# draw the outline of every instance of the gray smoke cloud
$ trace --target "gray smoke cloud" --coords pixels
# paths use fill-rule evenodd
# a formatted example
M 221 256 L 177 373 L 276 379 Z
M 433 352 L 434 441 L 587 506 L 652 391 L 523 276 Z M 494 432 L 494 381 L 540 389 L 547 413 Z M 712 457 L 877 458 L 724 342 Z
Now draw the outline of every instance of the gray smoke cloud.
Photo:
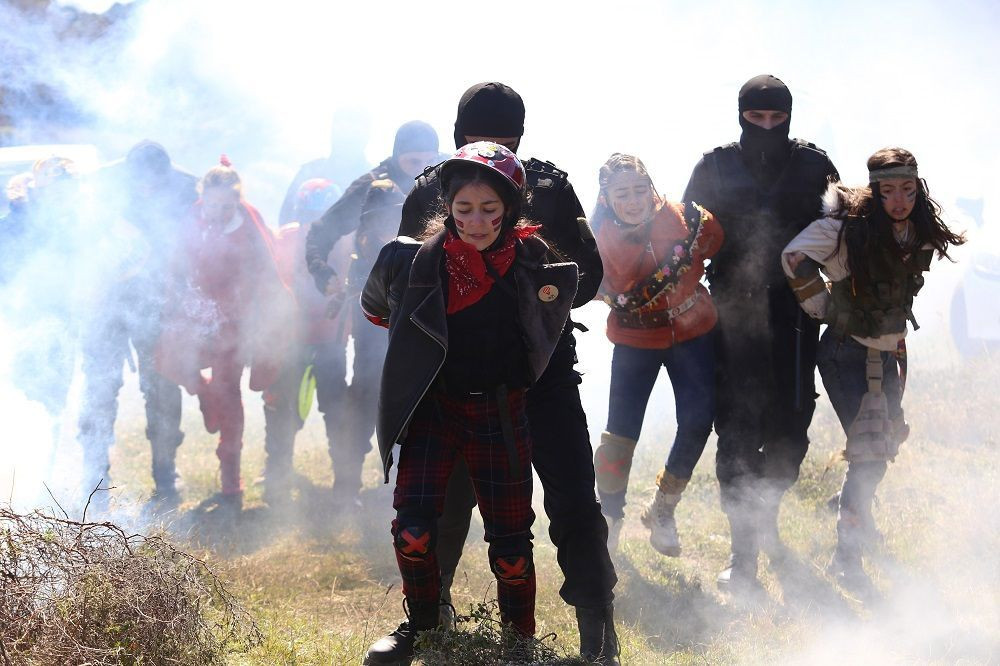
M 998 134 L 994 117 L 1000 94 L 994 63 L 1000 61 L 1000 7 L 987 1 L 948 7 L 931 2 L 877 6 L 858 1 L 837 6 L 642 2 L 574 7 L 572 20 L 561 3 L 508 2 L 506 18 L 463 2 L 358 4 L 287 2 L 255 6 L 233 1 L 144 0 L 111 7 L 108 2 L 51 4 L 26 12 L 20 2 L 0 2 L 0 60 L 19 63 L 3 74 L 9 143 L 92 143 L 108 162 L 145 137 L 162 142 L 175 163 L 200 176 L 226 152 L 245 179 L 247 196 L 273 224 L 286 188 L 300 163 L 329 153 L 331 116 L 344 107 L 363 119 L 364 153 L 371 164 L 390 154 L 395 127 L 414 117 L 432 122 L 446 148 L 458 96 L 473 82 L 495 79 L 510 83 L 525 99 L 528 114 L 521 154 L 552 160 L 568 171 L 587 211 L 597 197 L 597 169 L 613 151 L 640 155 L 667 198 L 678 199 L 701 152 L 738 138 L 736 91 L 748 77 L 769 70 L 789 84 L 795 98 L 791 132 L 828 150 L 846 183 L 865 181 L 864 158 L 883 145 L 902 144 L 916 153 L 931 189 L 958 228 L 996 228 Z M 943 463 L 891 466 L 883 501 L 932 536 L 921 561 L 896 562 L 885 569 L 900 582 L 886 607 L 866 621 L 842 621 L 819 615 L 814 632 L 786 650 L 787 663 L 869 662 L 906 664 L 914 654 L 928 661 L 990 661 L 998 645 L 996 466 L 979 466 L 977 456 L 989 455 L 997 417 L 986 408 L 969 421 L 966 448 Z M 50 235 L 27 254 L 20 278 L 0 287 L 0 494 L 30 506 L 45 496 L 38 482 L 72 488 L 81 384 L 77 346 L 85 323 L 102 312 L 102 295 L 131 256 L 130 231 L 99 211 L 116 208 L 82 179 L 78 206 L 53 218 Z M 955 254 L 960 264 L 936 263 L 915 309 L 922 328 L 910 341 L 917 388 L 931 372 L 947 375 L 964 367 L 951 342 L 953 296 L 974 256 L 990 248 L 984 232 Z M 591 303 L 579 316 L 593 331 L 579 338 L 584 397 L 594 437 L 604 426 L 611 348 L 602 334 L 605 307 Z M 57 364 L 70 365 L 37 395 L 25 396 L 25 377 Z M 966 388 L 954 383 L 916 403 L 954 410 Z M 673 406 L 668 384 L 662 381 L 650 401 L 669 432 Z M 926 436 L 915 430 L 914 454 L 936 460 L 934 421 L 925 418 Z M 986 199 L 983 225 L 964 215 L 954 203 L 959 198 Z M 144 419 L 134 397 L 124 397 L 119 419 Z M 53 442 L 57 441 L 63 478 L 51 477 Z M 932 481 L 948 493 L 932 501 L 922 491 Z M 105 18 L 81 16 L 77 11 L 109 11 Z M 927 509 L 925 518 L 906 513 L 914 505 Z

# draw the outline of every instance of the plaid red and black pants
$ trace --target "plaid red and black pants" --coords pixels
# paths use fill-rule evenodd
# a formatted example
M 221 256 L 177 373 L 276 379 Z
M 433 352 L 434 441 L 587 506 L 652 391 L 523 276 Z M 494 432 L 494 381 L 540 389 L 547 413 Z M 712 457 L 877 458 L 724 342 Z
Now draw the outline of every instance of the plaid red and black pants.
M 437 519 L 443 511 L 445 493 L 454 464 L 460 455 L 469 469 L 484 524 L 491 568 L 496 577 L 501 621 L 512 624 L 525 635 L 534 635 L 535 578 L 530 529 L 535 517 L 532 508 L 531 444 L 526 421 L 523 390 L 501 391 L 454 396 L 431 390 L 416 409 L 400 452 L 394 503 L 397 514 L 391 529 L 405 597 L 412 603 L 440 601 L 440 570 L 436 554 Z

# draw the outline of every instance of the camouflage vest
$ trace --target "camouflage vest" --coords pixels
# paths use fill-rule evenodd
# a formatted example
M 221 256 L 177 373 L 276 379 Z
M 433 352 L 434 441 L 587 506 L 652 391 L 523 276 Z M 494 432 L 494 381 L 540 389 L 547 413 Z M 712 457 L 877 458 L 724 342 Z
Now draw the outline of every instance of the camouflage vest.
M 929 269 L 934 250 L 917 250 L 904 259 L 888 249 L 882 249 L 872 254 L 868 262 L 869 283 L 860 285 L 850 276 L 833 283 L 831 289 L 832 300 L 824 321 L 840 336 L 849 335 L 870 338 L 904 332 L 907 320 L 911 322 L 914 330 L 919 328 L 911 310 L 914 297 L 925 283 L 921 272 Z

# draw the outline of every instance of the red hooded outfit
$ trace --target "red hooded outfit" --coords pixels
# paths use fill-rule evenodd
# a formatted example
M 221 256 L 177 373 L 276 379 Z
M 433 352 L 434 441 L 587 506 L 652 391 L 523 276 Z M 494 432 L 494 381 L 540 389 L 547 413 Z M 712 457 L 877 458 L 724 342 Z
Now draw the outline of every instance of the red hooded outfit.
M 250 389 L 264 390 L 276 380 L 284 353 L 284 341 L 288 339 L 286 325 L 295 309 L 294 298 L 281 280 L 274 255 L 272 235 L 253 206 L 241 201 L 233 220 L 223 227 L 209 224 L 203 219 L 199 200 L 184 228 L 173 264 L 173 279 L 157 357 L 160 373 L 198 396 L 208 431 L 221 433 L 216 455 L 220 458 L 223 495 L 234 495 L 243 490 L 239 472 L 244 417 L 239 383 L 245 366 L 251 367 Z M 211 379 L 205 379 L 200 371 L 211 368 Z

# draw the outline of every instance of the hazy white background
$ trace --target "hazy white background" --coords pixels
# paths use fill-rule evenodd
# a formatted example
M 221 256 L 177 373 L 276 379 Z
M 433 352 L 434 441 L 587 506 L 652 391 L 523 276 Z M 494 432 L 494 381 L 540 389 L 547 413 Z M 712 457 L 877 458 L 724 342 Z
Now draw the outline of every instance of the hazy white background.
M 396 126 L 417 117 L 437 127 L 443 151 L 451 150 L 456 100 L 471 83 L 502 80 L 521 92 L 528 110 L 521 154 L 550 160 L 569 172 L 586 211 L 594 207 L 597 169 L 613 151 L 632 152 L 645 159 L 662 194 L 677 199 L 702 152 L 738 138 L 736 94 L 743 81 L 765 71 L 781 77 L 793 91 L 792 135 L 810 140 L 828 151 L 847 183 L 864 182 L 866 157 L 879 147 L 898 143 L 914 151 L 934 194 L 960 229 L 972 225 L 953 203 L 957 197 L 986 197 L 989 212 L 1000 166 L 997 124 L 1000 4 L 993 2 L 742 2 L 522 2 L 470 3 L 465 1 L 352 3 L 149 0 L 139 5 L 120 47 L 76 50 L 54 43 L 44 27 L 5 24 L 7 39 L 20 40 L 36 54 L 38 70 L 98 119 L 99 127 L 79 139 L 97 144 L 110 160 L 144 137 L 163 142 L 178 164 L 200 175 L 225 151 L 245 177 L 247 196 L 273 223 L 286 186 L 300 163 L 328 154 L 331 116 L 338 107 L 358 108 L 372 119 L 366 154 L 373 164 L 390 153 Z M 915 312 L 924 329 L 910 341 L 913 364 L 933 365 L 955 361 L 947 340 L 947 315 L 952 292 L 963 267 L 936 264 Z M 49 430 L 37 426 L 41 410 L 0 381 L 6 452 L 2 467 L 36 467 Z M 609 347 L 603 333 L 604 308 L 592 303 L 580 316 L 595 330 L 581 338 L 582 369 L 588 372 L 585 401 L 594 431 L 604 426 Z M 672 410 L 668 384 L 663 381 L 654 400 Z M 110 2 L 74 2 L 78 8 L 101 12 Z

